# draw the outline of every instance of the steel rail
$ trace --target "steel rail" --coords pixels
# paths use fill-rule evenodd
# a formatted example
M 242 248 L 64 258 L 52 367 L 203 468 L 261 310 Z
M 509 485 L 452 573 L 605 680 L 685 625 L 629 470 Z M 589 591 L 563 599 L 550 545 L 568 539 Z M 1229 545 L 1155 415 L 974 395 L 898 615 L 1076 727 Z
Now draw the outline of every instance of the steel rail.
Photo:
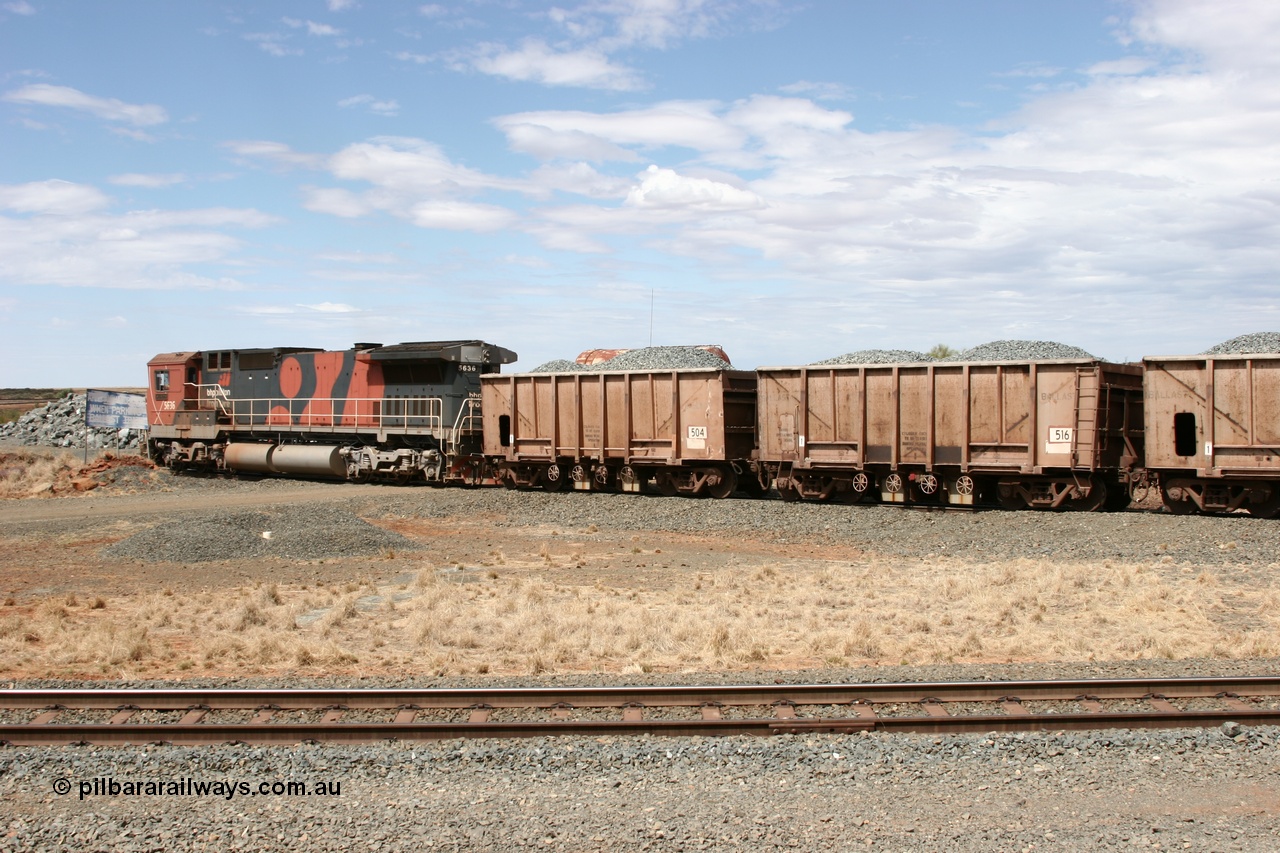
M 423 740 L 465 737 L 585 736 L 650 734 L 671 736 L 878 731 L 948 732 L 1211 726 L 1230 721 L 1251 725 L 1280 725 L 1280 701 L 1266 706 L 1243 699 L 1280 696 L 1280 676 L 1240 677 L 807 685 L 723 685 L 719 686 L 333 689 L 0 690 L 0 708 L 42 712 L 27 722 L 0 724 L 0 744 L 25 745 L 64 743 L 133 744 L 159 742 L 190 744 L 245 742 L 278 744 L 317 741 L 352 743 L 390 739 Z M 115 711 L 110 722 L 56 722 L 60 714 L 76 710 Z M 256 710 L 252 720 L 232 724 L 204 719 L 220 710 Z M 342 717 L 352 711 L 394 711 L 394 720 L 347 722 Z M 278 712 L 325 712 L 323 720 L 292 723 L 272 722 Z M 184 712 L 177 722 L 130 722 L 141 711 Z M 551 715 L 541 720 L 495 720 L 504 709 L 526 709 Z M 621 712 L 615 719 L 572 719 L 576 709 L 613 709 Z M 805 716 L 805 706 L 848 706 L 849 716 Z M 951 713 L 950 708 L 968 703 L 998 704 L 1001 713 Z M 1073 708 L 1042 713 L 1029 712 L 1024 702 L 1073 703 Z M 1217 700 L 1218 708 L 1189 710 L 1177 708 L 1170 700 Z M 660 708 L 700 708 L 700 718 L 663 718 Z M 772 715 L 726 716 L 724 708 L 771 708 Z M 467 712 L 467 721 L 419 719 L 441 711 Z M 1142 710 L 1107 708 L 1104 702 L 1145 702 Z M 878 714 L 877 706 L 914 706 L 911 713 Z

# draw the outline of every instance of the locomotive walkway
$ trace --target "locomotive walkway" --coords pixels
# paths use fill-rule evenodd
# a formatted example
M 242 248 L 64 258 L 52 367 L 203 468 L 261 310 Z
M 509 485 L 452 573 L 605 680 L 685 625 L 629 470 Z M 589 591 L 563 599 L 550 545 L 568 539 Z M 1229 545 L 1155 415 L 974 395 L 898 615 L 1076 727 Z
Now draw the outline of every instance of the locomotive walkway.
M 68 744 L 368 743 L 386 740 L 424 740 L 575 735 L 767 735 L 809 733 L 898 732 L 924 733 L 1198 727 L 1234 722 L 1246 725 L 1280 725 L 1280 676 L 1251 677 L 812 685 L 464 689 L 308 689 L 0 690 L 0 743 L 12 746 Z

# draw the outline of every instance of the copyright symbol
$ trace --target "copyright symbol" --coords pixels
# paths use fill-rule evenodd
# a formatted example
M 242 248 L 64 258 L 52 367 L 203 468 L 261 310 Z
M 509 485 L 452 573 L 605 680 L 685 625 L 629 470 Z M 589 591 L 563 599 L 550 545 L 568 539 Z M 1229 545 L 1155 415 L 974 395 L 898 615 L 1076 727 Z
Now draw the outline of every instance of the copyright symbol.
M 61 795 L 66 795 L 71 791 L 72 784 L 67 778 L 59 778 L 53 782 L 53 789 L 56 794 Z

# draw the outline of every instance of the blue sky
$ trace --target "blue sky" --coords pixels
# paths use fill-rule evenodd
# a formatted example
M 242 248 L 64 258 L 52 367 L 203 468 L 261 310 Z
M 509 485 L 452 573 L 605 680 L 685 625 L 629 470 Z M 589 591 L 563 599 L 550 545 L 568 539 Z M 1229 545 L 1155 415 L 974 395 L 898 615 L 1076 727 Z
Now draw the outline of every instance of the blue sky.
M 0 386 L 137 385 L 155 352 L 232 347 L 309 346 L 481 337 L 519 352 L 518 370 L 594 347 L 718 343 L 740 367 L 808 362 L 863 348 L 965 347 L 1000 338 L 1058 339 L 1114 360 L 1199 351 L 1241 333 L 1280 329 L 1280 5 L 1271 0 L 1118 2 L 626 0 L 401 3 L 364 0 L 193 3 L 0 0 Z

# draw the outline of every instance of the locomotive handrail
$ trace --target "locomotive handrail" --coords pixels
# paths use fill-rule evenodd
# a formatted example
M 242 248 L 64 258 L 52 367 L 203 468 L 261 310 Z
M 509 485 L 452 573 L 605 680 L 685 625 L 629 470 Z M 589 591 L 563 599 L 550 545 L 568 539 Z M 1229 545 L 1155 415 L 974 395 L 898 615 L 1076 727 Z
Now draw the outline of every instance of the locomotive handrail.
M 300 399 L 283 397 L 229 398 L 230 410 L 222 410 L 236 426 L 250 426 L 349 427 L 355 429 L 423 429 L 438 434 L 443 430 L 443 399 L 438 397 L 391 398 L 311 397 Z M 302 411 L 292 411 L 300 404 L 305 405 Z

